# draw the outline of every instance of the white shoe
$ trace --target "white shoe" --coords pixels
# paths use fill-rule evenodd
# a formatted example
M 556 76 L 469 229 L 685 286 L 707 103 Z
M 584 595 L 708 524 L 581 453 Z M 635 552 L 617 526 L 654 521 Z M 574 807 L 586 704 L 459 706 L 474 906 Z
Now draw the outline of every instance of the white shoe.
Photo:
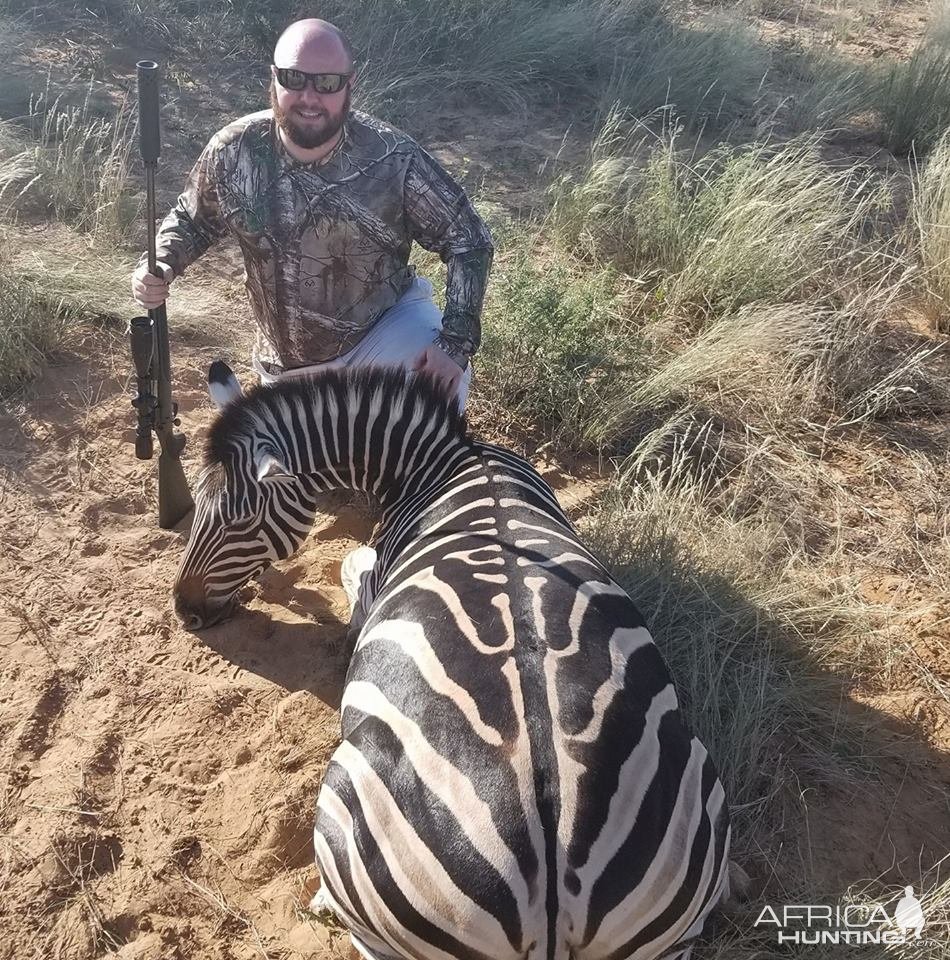
M 369 546 L 361 546 L 347 553 L 342 562 L 341 569 L 341 580 L 343 589 L 348 599 L 351 615 L 358 601 L 363 584 L 363 577 L 371 571 L 377 561 L 377 552 Z

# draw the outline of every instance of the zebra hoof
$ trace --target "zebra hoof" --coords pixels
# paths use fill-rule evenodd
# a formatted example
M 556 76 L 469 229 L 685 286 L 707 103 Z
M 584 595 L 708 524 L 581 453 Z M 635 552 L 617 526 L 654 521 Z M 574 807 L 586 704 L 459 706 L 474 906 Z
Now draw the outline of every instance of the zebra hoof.
M 341 565 L 341 583 L 348 600 L 351 614 L 359 601 L 359 596 L 363 586 L 363 578 L 371 571 L 377 560 L 376 550 L 368 546 L 361 546 L 347 553 Z
M 319 914 L 325 911 L 332 911 L 332 907 L 326 894 L 325 887 L 321 885 L 311 900 L 309 906 L 310 911 L 315 914 Z

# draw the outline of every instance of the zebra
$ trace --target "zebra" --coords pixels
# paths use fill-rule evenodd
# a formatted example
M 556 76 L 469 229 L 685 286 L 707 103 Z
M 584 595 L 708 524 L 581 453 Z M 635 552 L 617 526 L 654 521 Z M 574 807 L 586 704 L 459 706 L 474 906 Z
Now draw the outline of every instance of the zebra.
M 341 702 L 342 740 L 330 759 L 317 800 L 314 847 L 322 885 L 314 903 L 335 913 L 361 955 L 374 960 L 634 960 L 688 958 L 713 908 L 727 895 L 730 828 L 725 793 L 710 756 L 682 719 L 671 678 L 633 602 L 580 540 L 549 487 L 526 460 L 505 448 L 473 440 L 455 405 L 424 377 L 374 370 L 337 372 L 256 389 L 228 403 L 210 430 L 193 528 L 174 588 L 177 613 L 194 628 L 224 618 L 242 584 L 269 562 L 292 553 L 307 534 L 321 491 L 346 486 L 375 495 L 383 513 L 373 547 L 362 547 L 349 584 L 354 642 Z M 213 376 L 220 396 L 227 376 L 219 369 Z

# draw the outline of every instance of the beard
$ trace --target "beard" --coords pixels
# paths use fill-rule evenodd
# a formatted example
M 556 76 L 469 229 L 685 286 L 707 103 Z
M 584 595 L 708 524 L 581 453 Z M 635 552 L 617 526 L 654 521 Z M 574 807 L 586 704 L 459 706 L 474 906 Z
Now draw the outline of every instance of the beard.
M 347 86 L 342 106 L 336 114 L 325 110 L 325 122 L 317 128 L 304 127 L 295 122 L 291 111 L 286 112 L 280 107 L 276 93 L 275 83 L 272 79 L 270 87 L 270 101 L 275 119 L 279 127 L 293 144 L 303 149 L 312 149 L 322 146 L 336 137 L 343 126 L 350 110 L 351 92 L 349 86 Z

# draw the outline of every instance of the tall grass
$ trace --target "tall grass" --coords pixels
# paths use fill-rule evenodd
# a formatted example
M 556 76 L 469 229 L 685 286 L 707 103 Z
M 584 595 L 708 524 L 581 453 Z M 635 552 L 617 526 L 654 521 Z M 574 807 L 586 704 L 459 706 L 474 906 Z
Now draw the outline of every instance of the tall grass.
M 927 28 L 927 38 L 933 42 L 950 48 L 950 2 L 946 0 L 930 0 L 930 18 Z
M 34 146 L 35 177 L 49 200 L 55 219 L 71 224 L 103 244 L 121 244 L 127 240 L 138 213 L 138 204 L 130 188 L 134 125 L 134 112 L 124 104 L 114 116 L 105 117 L 94 114 L 90 102 L 91 85 L 82 103 L 77 106 L 66 103 L 62 97 L 51 98 L 49 89 L 31 103 L 31 133 Z
M 923 271 L 927 292 L 932 301 L 938 328 L 950 333 L 950 133 L 946 133 L 938 142 L 922 167 L 916 172 L 912 224 L 916 249 Z
M 874 109 L 875 75 L 867 64 L 848 60 L 821 47 L 805 47 L 790 43 L 774 47 L 772 61 L 773 79 L 778 78 L 783 98 L 778 114 L 792 132 L 827 131 L 832 134 Z
M 611 263 L 634 274 L 653 278 L 655 299 L 675 309 L 702 317 L 727 313 L 755 301 L 780 302 L 834 294 L 883 198 L 872 179 L 858 168 L 830 168 L 820 157 L 821 140 L 810 136 L 782 144 L 756 144 L 740 149 L 723 144 L 698 158 L 679 148 L 680 129 L 669 124 L 655 140 L 618 110 L 611 114 L 594 143 L 587 168 L 577 177 L 566 176 L 554 185 L 550 226 L 568 246 L 585 250 L 594 262 Z
M 700 957 L 730 960 L 763 957 L 834 957 L 811 946 L 778 948 L 773 931 L 752 928 L 763 902 L 886 903 L 893 916 L 894 890 L 881 882 L 858 882 L 846 891 L 816 890 L 815 879 L 791 867 L 780 837 L 803 814 L 807 796 L 821 795 L 823 788 L 851 791 L 879 776 L 882 757 L 901 757 L 905 744 L 882 735 L 874 721 L 846 708 L 852 684 L 877 684 L 892 670 L 899 631 L 892 614 L 863 600 L 832 525 L 821 530 L 821 512 L 833 517 L 853 499 L 846 483 L 835 487 L 819 459 L 801 453 L 783 437 L 772 443 L 752 433 L 730 451 L 717 425 L 694 418 L 694 431 L 683 430 L 687 412 L 656 430 L 657 436 L 677 436 L 664 457 L 636 456 L 584 524 L 584 532 L 639 607 L 674 676 L 684 713 L 717 762 L 729 798 L 733 821 L 733 855 L 770 888 L 734 910 L 697 949 Z M 940 957 L 950 904 L 946 879 L 937 866 L 914 885 L 928 906 L 929 941 L 868 955 L 912 959 Z M 697 466 L 695 442 L 714 448 L 714 456 Z M 906 662 L 897 672 L 906 681 Z
M 128 293 L 129 262 L 120 249 L 103 254 L 90 247 L 87 239 L 68 228 L 51 225 L 42 233 L 43 247 L 36 247 L 36 231 L 5 224 L 0 231 L 0 395 L 11 393 L 41 373 L 47 359 L 70 340 L 71 331 L 80 323 L 125 323 L 132 310 Z
M 64 301 L 52 299 L 40 284 L 19 274 L 8 265 L 0 262 L 0 398 L 24 384 L 39 373 L 48 355 L 59 346 L 69 325 L 75 318 L 75 313 Z
M 15 214 L 18 204 L 36 183 L 39 178 L 34 151 L 25 148 L 10 124 L 0 123 L 0 220 L 5 219 Z
M 823 436 L 874 420 L 946 409 L 950 394 L 938 367 L 942 346 L 895 333 L 890 318 L 911 304 L 919 279 L 899 239 L 883 234 L 890 197 L 888 186 L 860 168 L 836 167 L 821 159 L 821 140 L 810 136 L 782 144 L 755 144 L 742 149 L 721 146 L 698 158 L 678 148 L 676 129 L 650 140 L 642 122 L 631 126 L 615 111 L 594 144 L 590 163 L 577 178 L 564 177 L 553 186 L 554 202 L 545 226 L 559 241 L 556 253 L 546 252 L 542 268 L 526 257 L 504 259 L 496 269 L 481 366 L 495 397 L 555 437 L 586 448 L 629 449 L 679 409 L 706 408 L 737 438 L 745 428 L 783 437 L 802 430 L 819 446 Z M 611 297 L 589 295 L 606 276 L 610 278 Z
M 573 108 L 599 109 L 612 99 L 621 99 L 633 113 L 643 113 L 672 102 L 689 121 L 722 127 L 748 111 L 758 83 L 767 68 L 767 54 L 747 30 L 734 23 L 698 28 L 689 26 L 681 15 L 681 4 L 666 0 L 485 0 L 434 5 L 419 0 L 376 0 L 359 6 L 332 0 L 321 14 L 347 30 L 362 58 L 361 94 L 365 107 L 410 120 L 414 110 L 448 92 L 478 93 L 480 99 L 513 108 L 556 98 Z
M 940 43 L 930 42 L 921 45 L 907 62 L 893 62 L 883 68 L 879 81 L 877 104 L 882 117 L 887 146 L 896 154 L 907 155 L 913 147 L 919 152 L 926 151 L 937 141 L 950 124 L 950 49 Z
M 726 442 L 741 451 L 765 438 L 790 450 L 820 451 L 831 438 L 843 436 L 850 428 L 896 418 L 938 414 L 950 409 L 950 387 L 943 372 L 944 345 L 895 331 L 891 316 L 902 295 L 901 282 L 860 293 L 840 309 L 801 304 L 750 307 L 712 322 L 698 335 L 683 342 L 680 336 L 647 323 L 638 330 L 637 346 L 649 343 L 647 370 L 609 398 L 585 434 L 588 444 L 620 450 L 635 444 L 643 455 L 649 447 L 648 437 L 665 449 L 671 437 L 652 432 L 663 419 L 684 411 L 697 463 L 720 455 L 719 446 Z M 694 425 L 697 409 L 702 417 L 713 417 L 719 426 L 708 436 L 699 436 Z
M 858 661 L 876 641 L 873 613 L 854 598 L 852 583 L 821 577 L 777 511 L 749 511 L 750 483 L 758 487 L 757 452 L 735 467 L 727 485 L 714 469 L 695 472 L 690 451 L 681 445 L 662 468 L 623 476 L 586 524 L 586 533 L 640 608 L 676 680 L 689 721 L 715 758 L 736 816 L 737 857 L 749 854 L 758 830 L 767 824 L 774 792 L 789 780 L 788 757 L 794 757 L 797 771 L 807 770 L 810 784 L 846 781 L 865 775 L 870 767 L 861 757 L 861 734 L 836 715 L 842 689 Z M 831 666 L 840 669 L 844 679 L 831 679 Z
M 40 205 L 58 221 L 70 225 L 106 247 L 125 244 L 139 213 L 139 202 L 130 185 L 134 130 L 134 113 L 124 102 L 114 114 L 103 116 L 93 108 L 91 83 L 81 104 L 69 104 L 64 95 L 52 96 L 49 81 L 45 92 L 31 98 L 28 124 L 0 123 L 0 215 L 7 217 L 23 214 L 30 217 Z
M 733 20 L 691 27 L 681 0 L 450 0 L 436 5 L 426 0 L 368 0 L 359 4 L 329 0 L 317 10 L 298 0 L 277 0 L 268 4 L 237 0 L 108 0 L 97 5 L 96 16 L 132 36 L 147 35 L 162 39 L 178 61 L 256 61 L 263 67 L 281 30 L 296 17 L 318 15 L 337 24 L 350 35 L 359 61 L 358 103 L 402 123 L 446 96 L 464 95 L 511 109 L 554 100 L 587 110 L 600 108 L 607 99 L 621 98 L 633 112 L 645 112 L 673 102 L 685 118 L 714 128 L 748 115 L 760 81 L 768 67 L 768 53 L 750 32 Z M 27 16 L 50 8 L 60 17 L 72 15 L 78 25 L 89 23 L 84 3 L 0 0 L 0 10 Z

